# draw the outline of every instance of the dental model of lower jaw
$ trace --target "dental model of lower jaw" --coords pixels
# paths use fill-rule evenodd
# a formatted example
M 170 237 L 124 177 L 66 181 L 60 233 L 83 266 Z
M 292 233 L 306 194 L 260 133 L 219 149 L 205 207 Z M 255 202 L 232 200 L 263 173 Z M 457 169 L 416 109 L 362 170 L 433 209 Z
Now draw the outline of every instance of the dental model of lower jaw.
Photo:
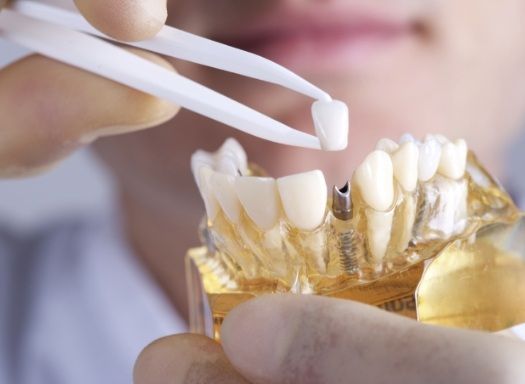
M 328 199 L 326 183 L 322 172 L 317 170 L 275 179 L 256 172 L 257 167 L 249 166 L 245 152 L 236 140 L 230 139 L 215 153 L 197 151 L 192 158 L 192 169 L 206 208 L 208 228 L 217 251 L 215 258 L 224 275 L 240 284 L 265 281 L 272 291 L 319 292 L 346 280 L 359 284 L 405 268 L 423 259 L 430 258 L 452 240 L 472 229 L 471 222 L 488 221 L 516 211 L 510 198 L 480 165 L 463 140 L 450 141 L 440 135 L 429 135 L 421 142 L 405 134 L 398 143 L 388 139 L 381 139 L 375 148 L 356 169 L 346 189 L 334 189 L 334 199 Z

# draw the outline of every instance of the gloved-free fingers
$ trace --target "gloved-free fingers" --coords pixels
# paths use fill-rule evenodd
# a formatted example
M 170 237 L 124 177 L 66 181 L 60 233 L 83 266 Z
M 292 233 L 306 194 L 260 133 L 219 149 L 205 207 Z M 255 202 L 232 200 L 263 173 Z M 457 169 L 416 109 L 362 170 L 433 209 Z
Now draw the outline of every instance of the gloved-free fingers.
M 162 338 L 147 346 L 140 355 L 135 365 L 134 372 L 134 384 L 203 384 L 207 383 L 222 384 L 249 384 L 233 368 L 226 358 L 219 344 L 203 336 L 186 334 Z
M 22 176 L 39 170 L 53 164 L 79 146 L 86 144 L 101 136 L 128 132 L 158 125 L 170 119 L 176 114 L 178 107 L 172 104 L 98 76 L 35 54 L 0 70 L 0 177 Z M 146 52 L 134 51 L 139 55 L 170 68 L 169 64 L 158 56 Z
M 223 324 L 221 336 L 224 349 L 233 366 L 251 382 L 259 384 L 300 383 L 304 384 L 377 383 L 387 382 L 393 384 L 420 383 L 517 383 L 525 381 L 525 371 L 522 361 L 525 350 L 521 343 L 498 336 L 477 332 L 428 326 L 386 312 L 373 307 L 349 301 L 302 295 L 273 295 L 252 300 L 234 309 Z
M 153 37 L 162 27 L 165 24 L 167 16 L 167 0 L 75 0 L 78 9 L 91 24 L 104 33 L 116 39 L 123 41 L 138 41 Z

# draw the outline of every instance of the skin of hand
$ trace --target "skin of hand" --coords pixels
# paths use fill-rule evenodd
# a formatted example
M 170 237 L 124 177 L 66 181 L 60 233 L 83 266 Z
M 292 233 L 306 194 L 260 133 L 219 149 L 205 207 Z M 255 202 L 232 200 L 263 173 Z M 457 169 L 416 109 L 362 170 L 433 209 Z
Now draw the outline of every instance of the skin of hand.
M 294 383 L 308 384 L 375 383 L 407 384 L 426 383 L 487 383 L 522 383 L 525 379 L 525 343 L 497 335 L 425 325 L 369 306 L 349 301 L 312 296 L 282 295 L 271 295 L 252 300 L 234 309 L 228 316 L 222 326 L 222 348 L 215 342 L 202 336 L 182 335 L 164 338 L 148 346 L 139 357 L 134 372 L 135 384 L 172 384 L 223 383 L 283 384 Z
M 99 137 L 138 130 L 158 125 L 172 118 L 178 112 L 178 107 L 174 105 L 92 74 L 38 55 L 31 55 L 0 70 L 0 114 L 2 121 L 0 147 L 0 177 L 15 177 L 28 175 L 47 168 L 80 146 L 90 143 Z M 98 28 L 107 34 L 122 40 L 137 40 L 150 37 L 160 30 L 166 18 L 166 2 L 161 0 L 138 1 L 134 0 L 88 1 L 78 0 L 77 4 L 81 12 Z M 168 62 L 153 54 L 132 50 L 137 55 L 173 70 Z

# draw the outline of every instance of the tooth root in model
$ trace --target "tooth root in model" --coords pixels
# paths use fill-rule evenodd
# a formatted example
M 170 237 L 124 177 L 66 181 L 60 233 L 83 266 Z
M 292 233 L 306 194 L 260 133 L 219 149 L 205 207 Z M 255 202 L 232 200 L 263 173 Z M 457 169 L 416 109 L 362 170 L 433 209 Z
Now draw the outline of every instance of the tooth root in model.
M 354 180 L 360 191 L 362 198 L 369 207 L 366 210 L 368 247 L 373 260 L 372 261 L 375 270 L 380 269 L 390 240 L 392 227 L 394 194 L 393 169 L 392 159 L 386 152 L 379 150 L 375 150 L 368 155 L 360 166 L 359 165 L 354 174 Z
M 367 238 L 368 246 L 372 259 L 373 268 L 375 272 L 380 272 L 382 268 L 382 263 L 385 256 L 390 241 L 391 235 L 394 211 L 392 210 L 387 212 L 377 211 L 370 208 L 366 210 L 367 226 Z
M 252 246 L 257 247 L 257 254 L 263 265 L 269 270 L 274 270 L 277 276 L 282 277 L 287 276 L 287 259 L 283 249 L 280 229 L 278 225 L 282 210 L 279 196 L 275 179 L 267 177 L 238 177 L 235 181 L 235 189 L 242 205 L 247 215 L 252 222 L 244 225 L 255 227 L 254 230 L 259 234 L 255 236 L 259 244 Z
M 406 250 L 410 241 L 412 238 L 414 225 L 416 217 L 416 210 L 417 206 L 416 201 L 416 197 L 413 195 L 405 194 L 400 213 L 402 215 L 401 222 L 401 231 L 396 249 L 398 252 L 402 252 Z
M 327 198 L 327 188 L 323 173 L 320 171 L 317 170 L 293 175 L 277 179 L 277 184 L 283 208 L 287 218 L 292 227 L 290 231 L 293 235 L 291 241 L 298 249 L 299 257 L 304 257 L 310 265 L 314 267 L 318 272 L 324 272 L 326 268 L 325 253 L 326 255 L 326 236 L 322 228 L 319 228 L 325 218 Z

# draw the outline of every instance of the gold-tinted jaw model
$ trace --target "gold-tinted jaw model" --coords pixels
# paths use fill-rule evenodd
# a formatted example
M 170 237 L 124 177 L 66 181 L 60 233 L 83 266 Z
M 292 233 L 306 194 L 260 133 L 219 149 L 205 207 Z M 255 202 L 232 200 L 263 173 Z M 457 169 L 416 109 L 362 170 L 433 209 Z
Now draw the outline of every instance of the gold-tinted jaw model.
M 279 201 L 276 212 L 282 212 L 279 220 L 263 229 L 255 222 L 258 218 L 242 198 L 238 218 L 227 214 L 223 206 L 203 223 L 202 232 L 207 240 L 207 246 L 189 250 L 187 259 L 188 277 L 190 288 L 190 313 L 192 330 L 220 338 L 220 325 L 225 315 L 239 303 L 261 294 L 287 292 L 319 295 L 360 301 L 428 323 L 494 331 L 525 322 L 525 297 L 525 243 L 525 221 L 508 195 L 479 163 L 473 153 L 469 153 L 463 177 L 454 179 L 438 173 L 426 181 L 419 180 L 415 189 L 408 191 L 394 181 L 394 203 L 385 211 L 373 210 L 362 196 L 364 192 L 354 180 L 341 188 L 334 188 L 330 199 L 326 199 L 326 212 L 317 227 L 307 229 L 297 228 L 289 217 L 281 217 L 288 201 Z M 277 179 L 276 188 L 268 177 L 257 181 L 266 187 L 259 204 L 283 195 Z M 232 189 L 243 198 L 241 191 L 232 179 Z M 382 241 L 384 250 L 378 258 L 378 240 Z M 242 174 L 251 174 L 249 169 Z

